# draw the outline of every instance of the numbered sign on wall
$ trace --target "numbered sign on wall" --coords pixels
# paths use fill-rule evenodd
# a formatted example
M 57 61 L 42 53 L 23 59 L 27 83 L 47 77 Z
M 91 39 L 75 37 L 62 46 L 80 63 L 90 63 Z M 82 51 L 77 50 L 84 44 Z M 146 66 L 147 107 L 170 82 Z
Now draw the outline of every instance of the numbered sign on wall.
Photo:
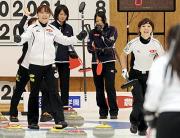
M 107 19 L 109 19 L 109 0 L 0 0 L 0 55 L 4 57 L 0 57 L 0 76 L 15 76 L 18 67 L 17 62 L 18 57 L 21 55 L 21 51 L 22 47 L 14 48 L 6 48 L 9 47 L 17 47 L 17 46 L 13 41 L 13 36 L 18 33 L 17 28 L 17 23 L 19 23 L 20 19 L 22 19 L 23 14 L 23 10 L 26 6 L 32 12 L 31 16 L 36 16 L 36 12 L 37 8 L 40 4 L 45 4 L 49 5 L 53 12 L 57 5 L 64 4 L 69 8 L 69 19 L 68 23 L 72 26 L 74 30 L 74 34 L 78 34 L 82 28 L 81 23 L 81 15 L 79 12 L 79 6 L 82 1 L 86 2 L 86 6 L 84 12 L 84 18 L 85 24 L 90 24 L 92 29 L 94 26 L 94 15 L 96 11 L 101 11 L 99 10 L 106 12 Z M 89 67 L 91 63 L 91 56 L 87 51 L 86 58 L 87 64 L 85 64 Z M 81 58 L 82 58 L 82 49 L 81 45 L 83 43 L 79 42 L 75 45 L 79 46 L 76 49 L 81 52 L 78 53 Z M 83 76 L 82 74 L 78 72 L 78 68 L 77 70 L 72 71 L 71 76 Z M 91 73 L 86 76 L 92 76 L 92 73 Z M 51 18 L 51 21 L 53 21 L 53 18 Z M 11 65 L 10 69 L 8 66 Z M 8 63 L 3 63 L 6 62 Z
M 8 105 L 10 101 L 13 93 L 13 91 L 15 84 L 14 82 L 4 81 L 0 81 L 0 104 L 4 103 L 8 103 Z

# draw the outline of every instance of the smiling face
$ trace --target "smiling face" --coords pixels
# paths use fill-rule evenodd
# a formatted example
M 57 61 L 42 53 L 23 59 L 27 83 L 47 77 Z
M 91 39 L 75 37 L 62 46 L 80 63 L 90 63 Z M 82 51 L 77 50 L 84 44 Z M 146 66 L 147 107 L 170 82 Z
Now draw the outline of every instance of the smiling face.
M 45 5 L 40 5 L 37 9 L 37 14 L 39 22 L 44 23 L 42 24 L 47 24 L 49 21 L 49 19 L 52 14 L 52 12 L 49 6 Z
M 64 23 L 66 21 L 67 17 L 67 16 L 63 10 L 61 10 L 58 16 L 58 20 L 60 23 Z
M 148 23 L 141 25 L 139 29 L 141 36 L 145 39 L 147 39 L 151 36 L 153 28 L 152 27 L 149 23 Z
M 41 11 L 37 13 L 38 18 L 39 22 L 44 23 L 42 24 L 47 24 L 49 21 L 50 15 L 51 14 L 45 11 L 44 10 L 43 8 Z

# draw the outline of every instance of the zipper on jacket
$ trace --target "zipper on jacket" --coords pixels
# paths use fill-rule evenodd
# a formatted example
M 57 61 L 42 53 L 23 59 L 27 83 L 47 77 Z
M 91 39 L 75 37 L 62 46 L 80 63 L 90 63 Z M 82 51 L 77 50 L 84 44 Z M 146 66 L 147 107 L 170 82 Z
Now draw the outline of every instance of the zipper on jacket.
M 46 27 L 42 29 L 44 29 L 44 41 L 43 54 L 43 66 L 44 64 L 44 59 L 45 47 L 45 35 Z

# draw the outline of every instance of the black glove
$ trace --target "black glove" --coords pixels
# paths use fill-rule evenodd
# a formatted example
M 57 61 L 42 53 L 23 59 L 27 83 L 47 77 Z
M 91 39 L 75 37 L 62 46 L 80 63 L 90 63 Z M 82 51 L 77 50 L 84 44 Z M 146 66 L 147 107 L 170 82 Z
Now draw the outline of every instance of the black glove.
M 103 29 L 101 25 L 97 25 L 95 26 L 95 30 L 98 34 L 102 35 Z
M 14 42 L 18 43 L 21 42 L 21 36 L 19 35 L 14 35 Z
M 87 37 L 87 32 L 84 30 L 82 31 L 77 35 L 76 36 L 78 40 L 82 40 L 85 39 L 86 35 Z
M 73 59 L 79 58 L 78 57 L 78 56 L 75 51 L 69 51 L 69 56 Z
M 145 111 L 145 118 L 144 116 L 145 120 L 146 122 L 147 120 L 147 122 L 149 126 L 149 127 L 154 128 L 156 128 L 157 124 L 157 120 L 158 118 L 155 114 L 155 112 Z

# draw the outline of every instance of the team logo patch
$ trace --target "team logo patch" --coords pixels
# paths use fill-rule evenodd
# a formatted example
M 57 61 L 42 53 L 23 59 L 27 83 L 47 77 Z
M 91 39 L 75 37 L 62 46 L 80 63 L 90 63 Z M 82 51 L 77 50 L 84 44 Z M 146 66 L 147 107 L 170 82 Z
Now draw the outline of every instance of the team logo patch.
M 100 36 L 100 34 L 94 33 L 94 36 Z
M 20 79 L 20 75 L 17 74 L 16 77 L 16 81 L 18 81 L 19 83 Z
M 158 51 L 156 50 L 149 50 L 150 53 L 156 53 Z
M 51 29 L 46 29 L 47 32 L 53 32 L 53 30 Z
M 30 77 L 30 81 L 33 82 L 35 81 L 35 77 L 34 79 L 35 75 L 34 74 L 30 74 L 29 77 Z
M 157 51 L 158 50 L 152 50 L 154 49 L 150 50 L 149 49 L 149 53 L 150 57 L 154 57 L 156 55 Z

